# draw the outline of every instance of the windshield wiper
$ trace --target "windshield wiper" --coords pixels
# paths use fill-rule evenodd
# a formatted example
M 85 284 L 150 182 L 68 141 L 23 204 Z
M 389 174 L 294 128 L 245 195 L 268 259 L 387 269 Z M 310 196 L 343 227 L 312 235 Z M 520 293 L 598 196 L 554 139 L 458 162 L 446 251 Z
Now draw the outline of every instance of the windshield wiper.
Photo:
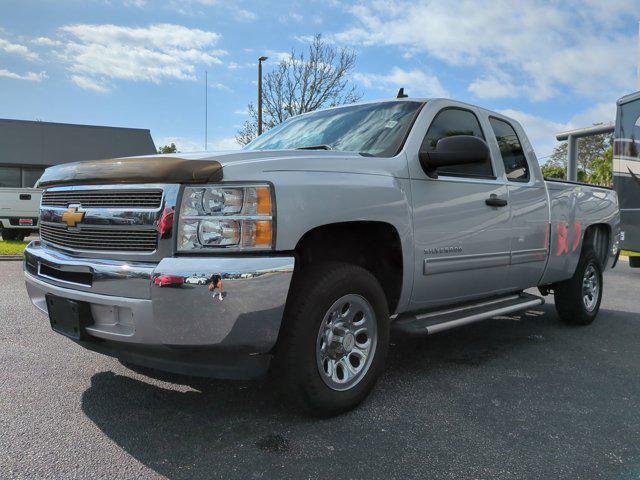
M 333 148 L 329 145 L 323 144 L 319 144 L 321 145 L 317 145 L 298 147 L 295 149 L 299 150 L 333 150 Z

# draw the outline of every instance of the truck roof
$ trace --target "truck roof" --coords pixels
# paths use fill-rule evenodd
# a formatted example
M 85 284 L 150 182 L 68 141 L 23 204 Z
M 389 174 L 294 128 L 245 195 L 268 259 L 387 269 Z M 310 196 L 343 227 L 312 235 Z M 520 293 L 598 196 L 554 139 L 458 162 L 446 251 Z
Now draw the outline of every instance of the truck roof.
M 521 125 L 516 119 L 495 111 L 489 110 L 481 106 L 445 97 L 404 97 L 402 98 L 385 98 L 387 99 L 370 100 L 320 109 L 322 111 L 335 109 L 358 105 L 364 105 L 380 103 L 397 102 L 410 102 L 427 103 L 431 101 L 441 100 L 454 103 L 458 106 L 472 108 L 476 108 L 481 110 L 488 115 L 506 119 L 514 123 Z M 304 115 L 310 114 L 314 111 L 301 114 Z

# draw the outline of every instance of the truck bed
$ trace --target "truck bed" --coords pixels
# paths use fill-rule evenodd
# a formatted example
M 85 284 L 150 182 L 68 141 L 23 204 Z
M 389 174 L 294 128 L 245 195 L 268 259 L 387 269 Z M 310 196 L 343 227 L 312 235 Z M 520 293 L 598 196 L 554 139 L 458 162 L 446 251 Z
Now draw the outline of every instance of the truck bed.
M 619 223 L 617 195 L 614 189 L 582 183 L 552 179 L 546 181 L 549 198 L 550 220 L 549 243 L 549 257 L 547 267 L 540 284 L 547 284 L 566 279 L 567 273 L 575 271 L 580 255 L 585 226 L 595 224 L 615 224 Z

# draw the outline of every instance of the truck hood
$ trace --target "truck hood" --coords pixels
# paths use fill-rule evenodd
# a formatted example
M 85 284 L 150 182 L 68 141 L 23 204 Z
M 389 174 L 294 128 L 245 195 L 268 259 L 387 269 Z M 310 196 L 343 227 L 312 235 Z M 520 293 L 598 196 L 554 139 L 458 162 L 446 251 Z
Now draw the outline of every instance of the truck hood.
M 352 171 L 371 170 L 371 158 L 352 152 L 293 150 L 268 151 L 247 151 L 211 152 L 142 156 L 68 163 L 48 168 L 38 182 L 38 188 L 68 185 L 160 183 L 212 183 L 222 181 L 224 168 L 234 165 L 255 164 L 256 168 L 268 169 L 279 168 L 290 170 L 316 170 L 321 167 L 327 170 L 343 170 L 350 164 Z M 344 160 L 350 160 L 346 165 Z

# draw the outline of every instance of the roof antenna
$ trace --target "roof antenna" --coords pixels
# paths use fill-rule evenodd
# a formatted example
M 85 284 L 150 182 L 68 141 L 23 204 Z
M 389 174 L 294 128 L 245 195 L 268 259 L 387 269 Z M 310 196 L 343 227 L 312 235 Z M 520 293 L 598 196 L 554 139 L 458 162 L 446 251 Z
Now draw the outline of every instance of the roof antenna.
M 404 87 L 400 88 L 397 94 L 397 97 L 395 98 L 407 98 L 408 96 L 408 95 L 404 93 Z

